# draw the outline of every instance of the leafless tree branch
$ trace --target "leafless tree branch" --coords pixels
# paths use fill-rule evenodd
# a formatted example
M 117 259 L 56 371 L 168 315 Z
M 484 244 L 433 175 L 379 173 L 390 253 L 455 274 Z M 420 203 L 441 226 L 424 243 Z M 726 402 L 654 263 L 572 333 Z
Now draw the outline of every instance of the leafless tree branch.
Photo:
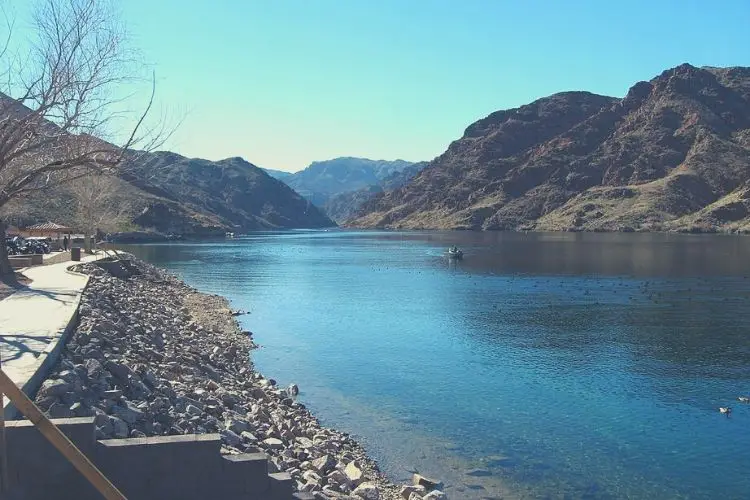
M 153 108 L 156 90 L 156 78 L 152 75 L 150 96 L 132 128 L 124 135 L 122 130 L 112 130 L 116 120 L 123 117 L 123 98 L 118 93 L 123 84 L 134 80 L 127 68 L 133 57 L 127 49 L 125 31 L 117 21 L 111 0 L 38 0 L 33 19 L 34 37 L 28 54 L 14 58 L 9 50 L 13 23 L 6 15 L 5 20 L 9 33 L 5 44 L 0 46 L 0 59 L 7 82 L 0 93 L 0 209 L 14 198 L 76 180 L 81 181 L 96 175 L 114 172 L 127 159 L 131 160 L 137 152 L 160 146 L 173 131 L 163 125 L 146 127 L 146 121 Z M 125 142 L 118 145 L 99 138 L 110 134 L 126 137 Z M 0 274 L 5 269 L 0 261 Z

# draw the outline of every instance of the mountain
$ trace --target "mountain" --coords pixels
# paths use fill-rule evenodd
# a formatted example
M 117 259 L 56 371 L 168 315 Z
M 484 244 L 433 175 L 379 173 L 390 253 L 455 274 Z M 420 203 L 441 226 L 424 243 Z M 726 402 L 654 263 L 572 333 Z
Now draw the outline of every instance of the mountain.
M 282 180 L 303 196 L 318 206 L 324 206 L 328 199 L 340 193 L 349 192 L 375 185 L 394 172 L 398 172 L 410 166 L 411 162 L 400 160 L 390 161 L 348 157 L 343 157 L 330 160 L 314 162 L 306 168 Z
M 119 217 L 126 219 L 117 223 L 121 230 L 143 229 L 165 234 L 174 234 L 190 237 L 222 236 L 227 231 L 240 232 L 263 229 L 308 228 L 330 227 L 336 225 L 318 209 L 282 182 L 271 177 L 259 168 L 240 158 L 230 158 L 216 162 L 194 158 L 187 158 L 171 152 L 137 154 L 136 160 L 125 164 L 117 171 L 118 177 L 107 176 L 114 187 L 107 199 L 108 203 L 118 207 L 127 207 Z M 75 197 L 69 185 L 62 185 L 49 192 L 42 192 L 6 207 L 2 215 L 27 224 L 49 220 L 75 225 Z
M 76 194 L 76 188 L 83 188 L 87 179 L 60 183 L 47 190 L 33 190 L 0 206 L 0 217 L 28 223 L 53 219 L 76 227 L 75 206 L 86 203 L 86 211 L 103 214 L 113 207 L 112 216 L 98 222 L 105 224 L 115 218 L 129 229 L 150 229 L 158 232 L 194 236 L 222 234 L 225 230 L 238 231 L 284 228 L 315 228 L 335 226 L 322 212 L 288 186 L 254 165 L 238 157 L 225 159 L 217 162 L 195 158 L 187 158 L 171 152 L 148 152 L 128 151 L 122 164 L 112 172 L 99 177 L 89 201 Z M 30 149 L 29 157 L 37 153 L 42 161 L 49 162 L 56 152 L 80 147 L 84 152 L 118 150 L 115 146 L 99 138 L 86 134 L 75 135 L 64 131 L 43 117 L 36 115 L 27 107 L 0 92 L 0 122 L 12 123 L 20 118 L 35 117 L 25 125 L 33 130 L 26 136 L 41 142 Z M 5 166 L 4 174 L 18 175 L 29 164 L 19 161 Z M 107 199 L 97 201 L 102 207 L 92 207 L 94 195 L 102 192 L 107 185 Z M 54 176 L 56 171 L 52 167 L 47 175 Z M 100 152 L 97 156 L 106 159 L 107 155 Z
M 358 190 L 341 193 L 329 198 L 325 203 L 322 208 L 327 215 L 338 223 L 343 223 L 353 216 L 358 213 L 362 206 L 374 196 L 383 192 L 397 188 L 405 184 L 427 165 L 426 161 L 409 165 L 402 170 L 393 172 L 375 184 L 369 186 Z
M 461 136 L 405 186 L 377 195 L 365 204 L 351 225 L 367 227 L 412 228 L 573 230 L 611 230 L 750 231 L 750 67 L 700 68 L 685 64 L 668 70 L 653 79 L 636 83 L 622 99 L 581 92 L 562 92 L 514 109 L 498 111 L 470 125 Z
M 295 174 L 285 171 L 263 168 L 263 170 L 272 177 L 279 180 L 283 181 L 288 178 Z
M 186 158 L 171 152 L 147 153 L 121 171 L 120 178 L 147 195 L 142 196 L 141 211 L 134 221 L 138 226 L 166 233 L 195 233 L 211 228 L 229 229 L 239 231 L 281 228 L 311 228 L 328 227 L 336 225 L 319 210 L 282 182 L 272 177 L 261 169 L 239 157 L 230 158 L 215 162 L 196 158 Z

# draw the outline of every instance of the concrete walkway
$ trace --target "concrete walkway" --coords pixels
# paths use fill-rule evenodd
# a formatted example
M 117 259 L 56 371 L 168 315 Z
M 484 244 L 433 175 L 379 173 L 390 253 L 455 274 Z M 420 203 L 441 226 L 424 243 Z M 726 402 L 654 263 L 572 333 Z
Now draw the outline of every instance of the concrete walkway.
M 67 268 L 76 263 L 68 261 L 61 263 L 28 268 L 22 271 L 32 282 L 0 302 L 0 357 L 2 368 L 16 384 L 28 393 L 35 391 L 44 379 L 49 369 L 55 362 L 64 342 L 59 342 L 74 326 L 78 305 L 88 277 L 68 272 Z M 98 256 L 86 256 L 82 262 L 96 260 Z M 7 404 L 7 398 L 3 403 L 3 409 Z

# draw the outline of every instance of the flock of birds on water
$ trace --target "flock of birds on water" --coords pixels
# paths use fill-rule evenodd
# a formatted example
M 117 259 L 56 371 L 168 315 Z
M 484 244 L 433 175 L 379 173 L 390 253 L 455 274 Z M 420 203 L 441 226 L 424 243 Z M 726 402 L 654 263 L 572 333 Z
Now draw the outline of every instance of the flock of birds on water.
M 725 415 L 729 418 L 733 410 L 731 407 L 727 406 L 728 407 L 719 407 L 719 409 L 720 413 Z M 745 396 L 741 396 L 737 398 L 739 402 L 747 404 L 750 403 L 750 397 Z
M 649 281 L 645 281 L 645 283 L 641 285 L 641 289 L 644 294 L 648 293 L 647 297 L 652 302 L 658 304 L 660 295 L 659 291 L 655 293 L 649 289 L 650 283 Z M 731 416 L 733 409 L 729 406 L 719 407 L 719 412 L 728 418 Z M 741 403 L 750 404 L 750 396 L 740 396 L 736 399 Z M 584 295 L 590 295 L 590 290 L 585 290 Z M 748 280 L 748 276 L 741 276 L 744 280 Z M 688 288 L 686 292 L 693 292 L 692 288 Z M 719 289 L 711 288 L 711 292 L 715 292 Z M 536 283 L 532 286 L 538 287 L 539 283 Z M 692 297 L 688 296 L 687 300 L 691 301 Z M 724 301 L 728 300 L 728 297 L 723 297 Z M 750 299 L 750 296 L 745 296 L 746 299 Z M 623 277 L 617 277 L 622 281 Z M 604 287 L 604 284 L 600 284 L 600 287 Z M 552 281 L 548 279 L 547 282 Z M 635 298 L 631 296 L 630 299 Z

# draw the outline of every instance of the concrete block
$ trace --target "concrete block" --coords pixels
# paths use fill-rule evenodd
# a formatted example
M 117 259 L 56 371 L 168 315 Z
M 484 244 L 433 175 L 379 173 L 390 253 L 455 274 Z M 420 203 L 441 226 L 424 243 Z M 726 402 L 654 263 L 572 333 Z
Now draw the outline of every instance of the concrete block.
M 6 421 L 6 433 L 10 490 L 18 498 L 50 498 L 50 492 L 64 491 L 72 498 L 87 498 L 96 493 L 94 489 L 75 468 L 39 431 L 29 420 Z M 92 459 L 94 444 L 94 418 L 53 419 L 53 423 L 88 457 Z
M 264 452 L 221 456 L 221 442 L 219 434 L 172 436 L 94 441 L 94 417 L 53 420 L 71 440 L 128 499 L 135 500 L 161 500 L 175 498 L 182 500 L 205 500 L 211 498 L 220 498 L 224 500 L 289 500 L 293 498 L 293 482 L 288 473 L 268 474 L 269 463 Z M 100 496 L 75 468 L 49 443 L 29 421 L 8 421 L 6 432 L 9 453 L 10 493 L 1 500 L 46 500 L 50 498 L 67 498 L 79 500 L 99 500 Z
M 291 475 L 285 472 L 274 473 L 269 474 L 270 486 L 268 500 L 288 500 L 293 497 L 294 492 L 293 487 L 293 481 Z
M 267 456 L 262 453 L 246 453 L 235 455 L 223 455 L 222 460 L 222 468 L 221 475 L 222 483 L 228 486 L 225 490 L 225 498 L 248 498 L 248 496 L 267 492 L 270 487 L 268 473 L 268 463 Z
M 193 498 L 198 490 L 205 490 L 205 485 L 213 482 L 221 475 L 220 456 L 220 437 L 216 434 L 168 436 L 159 437 L 105 440 L 99 441 L 96 454 L 100 469 L 127 497 L 146 500 L 169 498 Z

